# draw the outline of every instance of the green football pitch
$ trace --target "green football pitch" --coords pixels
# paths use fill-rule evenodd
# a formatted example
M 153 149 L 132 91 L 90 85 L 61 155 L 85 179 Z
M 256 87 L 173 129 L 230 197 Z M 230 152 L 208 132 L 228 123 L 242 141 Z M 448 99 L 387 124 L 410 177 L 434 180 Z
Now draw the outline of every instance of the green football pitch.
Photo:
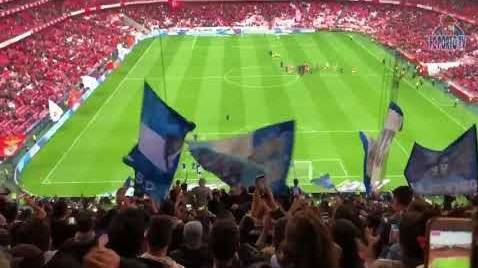
M 299 178 L 304 189 L 311 192 L 324 190 L 309 183 L 310 179 L 328 172 L 336 185 L 362 179 L 363 152 L 357 131 L 362 130 L 373 136 L 378 136 L 390 95 L 390 89 L 384 87 L 386 65 L 381 61 L 392 57 L 387 50 L 363 36 L 357 34 L 323 32 L 318 33 L 277 36 L 257 35 L 222 37 L 199 37 L 181 36 L 150 39 L 138 44 L 119 69 L 109 76 L 72 118 L 58 132 L 27 166 L 20 178 L 21 186 L 31 193 L 47 196 L 88 196 L 113 192 L 133 171 L 122 163 L 122 158 L 137 141 L 143 88 L 145 79 L 167 103 L 198 126 L 188 139 L 195 133 L 200 140 L 225 138 L 250 131 L 260 127 L 290 119 L 296 120 L 296 137 L 293 157 L 295 165 L 289 172 L 289 182 L 295 177 Z M 405 115 L 404 127 L 392 143 L 386 176 L 390 181 L 386 189 L 405 184 L 403 172 L 414 141 L 440 150 L 478 120 L 476 114 L 463 105 L 454 106 L 454 98 L 426 82 L 420 90 L 415 89 L 416 80 L 408 77 L 401 82 L 396 98 Z M 329 65 L 329 69 L 301 76 L 286 73 L 280 66 L 280 61 L 295 66 L 302 63 L 324 66 Z M 185 147 L 181 160 L 188 167 L 183 171 L 181 163 L 176 173 L 177 178 L 188 179 L 188 183 L 196 183 L 198 176 L 192 166 L 193 160 Z M 219 180 L 210 174 L 203 173 L 210 184 L 219 184 Z M 279 56 L 274 58 L 269 54 L 271 50 Z
M 465 257 L 456 257 L 454 258 L 438 258 L 433 261 L 431 267 L 434 268 L 467 268 L 471 267 L 469 258 Z

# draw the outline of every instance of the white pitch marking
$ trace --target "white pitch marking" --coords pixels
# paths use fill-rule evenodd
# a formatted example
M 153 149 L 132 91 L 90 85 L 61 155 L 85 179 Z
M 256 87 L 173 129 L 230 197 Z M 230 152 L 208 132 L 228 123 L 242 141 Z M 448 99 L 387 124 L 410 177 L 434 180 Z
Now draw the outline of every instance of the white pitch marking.
M 98 181 L 55 181 L 51 182 L 49 181 L 44 183 L 43 181 L 42 184 L 97 184 L 116 183 L 121 183 L 125 181 L 117 180 L 100 180 Z
M 195 36 L 191 46 L 191 50 L 194 50 L 197 40 L 197 36 Z
M 316 159 L 300 160 L 294 160 L 296 161 L 300 161 L 321 162 L 338 162 L 344 174 L 344 176 L 348 176 L 348 172 L 343 163 L 342 159 L 340 158 L 320 158 Z
M 348 177 L 348 172 L 345 167 L 342 160 L 340 159 L 339 163 L 346 177 L 347 175 Z
M 51 176 L 58 167 L 63 161 L 72 149 L 91 126 L 96 120 L 100 113 L 102 111 L 106 104 L 108 104 L 116 94 L 126 80 L 123 77 L 123 79 L 118 85 L 111 95 L 108 98 L 101 106 L 90 120 L 86 126 L 79 134 L 64 153 L 62 155 L 60 158 L 50 171 L 42 182 L 42 183 L 50 178 Z M 152 44 L 155 42 L 151 42 L 149 46 L 133 67 L 129 70 L 125 77 L 133 70 L 137 67 L 139 62 L 143 59 L 145 55 L 147 55 L 152 46 Z
M 300 134 L 350 134 L 359 133 L 359 130 L 306 130 L 304 131 L 298 131 L 295 133 Z M 251 131 L 246 131 L 242 132 L 197 132 L 198 135 L 237 135 L 246 134 Z M 378 132 L 378 130 L 366 130 L 363 132 Z
M 406 156 L 408 156 L 408 154 L 406 150 L 403 145 L 399 142 L 397 138 L 393 138 L 393 142 L 394 142 L 398 145 L 401 150 L 405 155 Z
M 466 127 L 465 127 L 455 118 L 448 113 L 441 107 L 431 100 L 419 90 L 417 90 L 418 94 L 423 98 L 434 106 L 440 111 L 444 114 L 464 130 L 466 130 Z M 355 42 L 365 50 L 373 57 L 379 62 L 381 62 L 381 60 L 367 48 L 360 44 L 356 42 Z M 406 78 L 405 81 L 411 88 L 415 88 L 414 87 Z M 387 66 L 387 68 L 391 70 L 391 68 Z M 353 39 L 354 41 L 356 40 L 354 39 Z

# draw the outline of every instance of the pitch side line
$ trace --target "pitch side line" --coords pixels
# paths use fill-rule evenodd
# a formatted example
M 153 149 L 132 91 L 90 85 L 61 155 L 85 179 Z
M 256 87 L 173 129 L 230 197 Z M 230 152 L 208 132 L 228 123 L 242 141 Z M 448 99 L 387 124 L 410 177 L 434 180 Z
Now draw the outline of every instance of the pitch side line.
M 406 156 L 408 157 L 408 154 L 406 150 L 403 145 L 399 142 L 397 138 L 394 138 L 393 141 L 394 142 L 398 145 L 401 150 L 405 155 Z
M 465 128 L 461 123 L 448 113 L 441 107 L 431 100 L 419 90 L 416 90 L 420 96 L 430 103 L 454 122 L 464 130 L 466 130 L 466 126 Z M 359 45 L 362 49 L 366 50 L 368 54 L 370 54 L 376 61 L 381 62 L 381 60 L 375 55 L 366 47 L 363 46 L 353 39 L 355 43 Z M 411 85 L 411 82 L 406 79 L 405 78 L 405 82 L 413 89 L 414 87 L 412 83 Z M 390 70 L 392 69 L 388 66 L 385 66 Z
M 466 130 L 466 127 L 461 124 L 461 123 L 448 113 L 441 107 L 434 102 L 432 101 L 425 95 L 419 90 L 417 90 L 420 96 L 421 96 L 427 101 L 432 104 L 443 113 L 464 130 Z M 413 89 L 413 85 L 407 80 L 406 81 Z
M 122 183 L 125 181 L 117 180 L 99 180 L 97 181 L 52 181 L 54 182 L 49 181 L 44 183 L 42 182 L 43 185 L 58 184 L 98 184 L 117 183 Z
M 141 56 L 136 63 L 128 72 L 118 85 L 111 95 L 107 99 L 99 108 L 83 130 L 79 134 L 60 158 L 50 171 L 42 182 L 42 183 L 49 179 L 54 172 L 63 161 L 72 149 L 91 126 L 96 120 L 100 113 L 104 108 L 113 98 L 119 90 L 124 82 L 128 80 L 123 79 L 137 67 L 139 62 L 143 59 L 145 55 L 147 55 L 152 46 L 153 42 L 151 42 L 149 46 Z
M 294 165 L 296 161 L 305 162 L 337 162 L 342 170 L 344 174 L 343 176 L 348 176 L 349 173 L 348 172 L 341 158 L 319 158 L 315 159 L 311 158 L 313 159 L 303 160 L 294 160 Z
M 348 172 L 343 163 L 342 159 L 340 159 L 339 163 L 346 177 L 347 175 L 348 177 Z
M 360 130 L 310 130 L 306 130 L 304 131 L 298 131 L 295 133 L 300 134 L 358 134 Z M 218 135 L 216 136 L 225 135 L 236 135 L 249 134 L 247 133 L 254 130 L 246 130 L 243 132 L 197 132 L 194 134 L 201 135 Z M 375 132 L 379 132 L 379 130 L 364 130 L 362 131 L 371 133 Z
M 191 50 L 194 50 L 195 47 L 197 42 L 197 36 L 195 36 L 191 46 Z

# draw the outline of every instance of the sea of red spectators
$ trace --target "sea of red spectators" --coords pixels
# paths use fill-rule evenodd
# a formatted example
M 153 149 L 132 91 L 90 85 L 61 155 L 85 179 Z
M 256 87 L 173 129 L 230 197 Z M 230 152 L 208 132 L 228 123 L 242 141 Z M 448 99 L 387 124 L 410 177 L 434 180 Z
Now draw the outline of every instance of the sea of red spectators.
M 90 13 L 55 25 L 20 42 L 0 50 L 0 121 L 0 136 L 8 131 L 21 132 L 45 114 L 48 99 L 61 100 L 79 80 L 80 76 L 85 74 L 114 51 L 115 47 L 130 30 L 118 16 L 122 13 L 151 29 L 156 28 L 213 26 L 232 26 L 295 27 L 338 28 L 365 32 L 381 42 L 400 49 L 420 62 L 436 62 L 459 61 L 465 56 L 476 58 L 478 47 L 478 26 L 463 22 L 457 22 L 469 36 L 464 50 L 451 52 L 430 50 L 427 43 L 427 38 L 440 23 L 440 16 L 435 12 L 408 7 L 374 4 L 327 2 L 270 2 L 264 3 L 249 2 L 245 3 L 182 3 L 179 8 L 171 8 L 166 4 L 131 6 L 106 12 Z M 0 19 L 0 41 L 62 15 L 65 10 L 72 10 L 86 6 L 99 6 L 112 0 L 90 1 L 52 1 L 41 6 L 14 14 Z M 459 66 L 445 72 L 444 76 L 454 80 L 472 90 L 476 90 L 476 66 Z M 458 12 L 460 4 L 467 2 L 458 0 L 449 5 L 452 10 Z M 469 6 L 472 10 L 478 5 L 466 3 L 461 11 L 465 12 Z M 435 2 L 442 5 L 444 0 Z M 14 0 L 7 5 L 18 2 Z
M 470 19 L 476 20 L 477 18 L 476 14 L 478 14 L 478 2 L 473 0 L 405 0 L 404 2 L 412 4 L 418 4 L 431 6 L 435 8 L 438 8 L 442 10 L 464 16 Z
M 117 14 L 105 12 L 81 17 L 73 18 L 47 29 L 39 34 L 1 50 L 2 55 L 6 55 L 12 63 L 4 67 L 0 79 L 0 134 L 6 134 L 11 131 L 15 133 L 24 131 L 28 126 L 37 121 L 43 116 L 47 110 L 48 100 L 59 101 L 64 100 L 70 89 L 76 87 L 80 80 L 80 76 L 84 75 L 90 71 L 101 61 L 112 54 L 122 37 L 128 30 L 121 22 Z
M 445 71 L 443 75 L 447 78 L 455 82 L 459 85 L 469 89 L 473 89 L 474 93 L 478 91 L 478 66 L 475 64 L 467 64 L 456 67 L 451 68 Z
M 24 10 L 2 18 L 0 18 L 0 41 L 4 41 L 14 36 L 25 32 L 35 27 L 48 22 L 56 18 L 60 17 L 63 13 L 62 5 L 61 1 L 51 1 L 35 8 Z M 16 1 L 12 2 L 15 3 Z
M 4 11 L 19 7 L 24 5 L 33 3 L 36 0 L 10 0 L 0 4 L 0 11 Z

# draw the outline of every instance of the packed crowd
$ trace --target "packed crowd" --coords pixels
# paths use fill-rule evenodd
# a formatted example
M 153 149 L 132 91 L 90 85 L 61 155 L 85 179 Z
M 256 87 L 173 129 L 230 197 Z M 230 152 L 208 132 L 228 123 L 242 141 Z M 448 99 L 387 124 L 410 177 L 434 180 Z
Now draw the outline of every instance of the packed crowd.
M 92 14 L 84 17 L 73 18 L 55 26 L 47 29 L 38 35 L 2 49 L 0 53 L 12 62 L 4 67 L 0 79 L 0 136 L 8 131 L 15 133 L 22 133 L 29 126 L 44 116 L 47 111 L 48 99 L 61 104 L 68 95 L 70 89 L 77 88 L 81 76 L 90 73 L 96 68 L 103 68 L 102 64 L 112 54 L 118 44 L 122 42 L 129 31 L 128 27 L 123 24 L 117 14 L 108 12 Z
M 475 64 L 469 64 L 460 66 L 452 68 L 445 71 L 443 75 L 447 78 L 458 83 L 458 84 L 463 86 L 469 89 L 474 91 L 472 92 L 478 92 L 478 66 Z
M 426 63 L 437 62 L 459 61 L 466 57 L 478 59 L 478 26 L 463 22 L 457 23 L 467 35 L 467 42 L 464 50 L 450 51 L 429 49 L 428 38 L 435 28 L 441 25 L 441 18 L 434 12 L 413 8 L 395 7 L 380 5 L 353 3 L 346 4 L 333 2 L 323 3 L 317 2 L 299 4 L 281 3 L 270 3 L 258 5 L 253 3 L 245 3 L 237 6 L 229 3 L 193 4 L 184 4 L 183 9 L 173 10 L 162 8 L 152 9 L 142 6 L 128 8 L 125 12 L 129 16 L 150 28 L 189 27 L 204 26 L 261 26 L 269 28 L 289 26 L 324 28 L 329 29 L 346 29 L 364 32 L 371 35 L 382 43 L 400 49 L 417 61 Z M 471 65 L 464 65 L 448 71 L 443 77 L 453 78 L 454 81 L 475 92 L 478 79 L 470 70 L 477 69 Z
M 228 191 L 208 188 L 204 180 L 199 180 L 199 185 L 189 190 L 187 185 L 179 182 L 171 189 L 169 197 L 159 204 L 142 195 L 126 196 L 126 188 L 119 189 L 115 198 L 88 199 L 34 198 L 25 195 L 18 198 L 26 202 L 21 206 L 6 195 L 0 197 L 0 257 L 1 267 L 107 268 L 130 267 L 205 267 L 243 267 L 358 268 L 389 267 L 414 268 L 424 263 L 424 246 L 419 238 L 424 239 L 428 219 L 438 216 L 459 217 L 470 216 L 474 203 L 470 198 L 470 205 L 453 209 L 449 198 L 443 207 L 432 205 L 414 195 L 408 186 L 397 187 L 391 195 L 383 194 L 379 199 L 366 199 L 359 195 L 343 196 L 339 193 L 314 200 L 304 194 L 296 181 L 287 193 L 275 197 L 265 184 L 263 178 L 257 178 L 256 185 L 245 189 L 236 185 Z
M 404 0 L 408 4 L 412 4 L 416 5 L 417 4 L 426 5 L 459 15 L 466 17 L 470 19 L 476 20 L 476 14 L 478 14 L 478 2 L 471 0 Z
M 61 1 L 51 1 L 37 7 L 28 9 L 0 18 L 0 41 L 4 41 L 12 37 L 25 32 L 33 28 L 41 25 L 59 17 L 63 15 L 63 10 Z M 17 1 L 11 2 L 16 3 Z
M 261 26 L 269 28 L 280 27 L 311 27 L 331 29 L 346 29 L 365 32 L 381 42 L 400 49 L 419 62 L 431 62 L 458 61 L 465 57 L 478 58 L 478 26 L 462 22 L 458 23 L 468 35 L 467 45 L 464 51 L 447 52 L 428 49 L 427 37 L 440 22 L 440 17 L 434 12 L 408 7 L 358 3 L 320 2 L 269 2 L 260 4 L 254 3 L 182 3 L 179 8 L 172 8 L 167 4 L 131 6 L 105 12 L 89 12 L 85 15 L 68 19 L 22 41 L 0 50 L 0 135 L 22 132 L 45 115 L 48 99 L 60 102 L 79 81 L 79 77 L 98 67 L 114 51 L 116 47 L 133 29 L 119 19 L 121 12 L 149 28 L 191 27 L 210 26 Z M 66 0 L 48 2 L 43 5 L 0 18 L 0 41 L 63 15 L 65 11 L 75 10 L 87 6 L 98 6 L 112 1 L 108 0 L 86 1 Z M 476 75 L 476 67 L 467 65 L 454 68 L 444 72 L 443 77 L 450 78 L 471 90 L 476 90 L 478 79 Z M 478 5 L 464 0 L 455 0 L 444 5 L 445 0 L 429 1 L 466 15 Z M 0 4 L 9 6 L 31 3 L 31 1 L 16 0 Z
M 209 3 L 199 4 L 184 3 L 181 9 L 170 9 L 166 6 L 153 9 L 143 6 L 131 7 L 125 10 L 128 15 L 151 28 L 214 26 L 262 26 L 271 28 L 281 26 L 352 29 L 367 32 L 383 42 L 402 49 L 413 55 L 421 62 L 439 62 L 459 59 L 465 53 L 470 53 L 478 49 L 478 26 L 463 22 L 458 23 L 469 36 L 465 51 L 452 52 L 432 50 L 428 49 L 427 38 L 441 22 L 437 13 L 410 7 L 406 8 L 394 6 L 356 3 L 316 2 L 293 4 L 282 2 L 277 3 L 266 3 L 259 5 L 252 3 L 233 4 L 229 3 Z

